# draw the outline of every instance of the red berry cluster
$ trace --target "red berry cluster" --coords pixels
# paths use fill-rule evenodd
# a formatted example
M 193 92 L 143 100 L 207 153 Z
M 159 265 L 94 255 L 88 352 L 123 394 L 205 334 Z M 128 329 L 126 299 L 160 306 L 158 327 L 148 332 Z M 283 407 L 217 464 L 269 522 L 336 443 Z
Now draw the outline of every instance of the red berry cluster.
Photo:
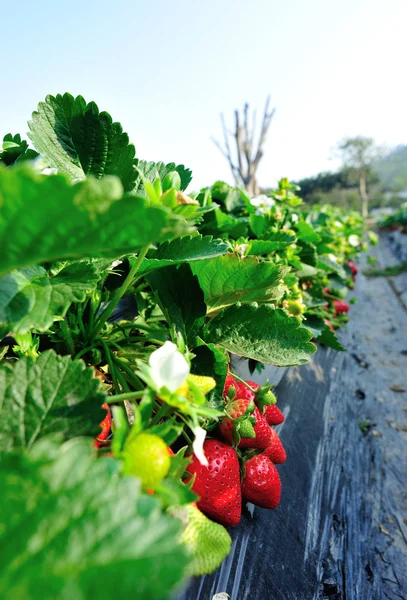
M 204 452 L 208 462 L 208 467 L 202 465 L 194 455 L 186 470 L 195 477 L 192 488 L 199 496 L 198 507 L 209 517 L 226 526 L 235 526 L 240 522 L 243 501 L 251 502 L 263 508 L 274 509 L 279 505 L 281 490 L 281 481 L 275 464 L 283 463 L 286 459 L 286 453 L 278 435 L 271 426 L 281 424 L 285 418 L 275 404 L 265 404 L 261 386 L 251 381 L 241 383 L 228 374 L 224 390 L 224 398 L 226 402 L 225 417 L 219 425 L 218 432 L 224 441 L 217 439 L 207 439 L 204 443 Z M 235 436 L 238 428 L 239 435 Z

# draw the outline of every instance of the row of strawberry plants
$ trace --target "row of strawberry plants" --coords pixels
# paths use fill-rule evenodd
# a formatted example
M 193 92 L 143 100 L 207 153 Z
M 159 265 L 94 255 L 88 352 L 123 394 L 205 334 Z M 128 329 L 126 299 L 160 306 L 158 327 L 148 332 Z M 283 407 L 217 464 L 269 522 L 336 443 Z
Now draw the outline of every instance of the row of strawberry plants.
M 139 599 L 165 598 L 189 576 L 208 573 L 217 568 L 230 549 L 230 536 L 225 527 L 239 524 L 243 501 L 274 509 L 278 506 L 281 486 L 276 465 L 285 461 L 285 451 L 273 427 L 283 420 L 270 385 L 244 381 L 230 371 L 230 354 L 247 357 L 251 371 L 261 372 L 264 365 L 290 366 L 305 364 L 316 350 L 316 343 L 343 350 L 335 332 L 347 319 L 346 293 L 353 287 L 357 269 L 352 258 L 365 248 L 362 218 L 327 206 L 303 210 L 297 188 L 284 179 L 270 195 L 250 199 L 244 191 L 219 182 L 207 189 L 185 193 L 193 175 L 185 166 L 140 160 L 122 127 L 93 103 L 67 95 L 48 96 L 28 122 L 33 149 L 18 135 L 6 134 L 0 154 L 0 340 L 0 535 L 4 559 L 0 567 L 0 593 L 10 598 L 86 598 L 95 593 L 102 598 L 136 592 Z

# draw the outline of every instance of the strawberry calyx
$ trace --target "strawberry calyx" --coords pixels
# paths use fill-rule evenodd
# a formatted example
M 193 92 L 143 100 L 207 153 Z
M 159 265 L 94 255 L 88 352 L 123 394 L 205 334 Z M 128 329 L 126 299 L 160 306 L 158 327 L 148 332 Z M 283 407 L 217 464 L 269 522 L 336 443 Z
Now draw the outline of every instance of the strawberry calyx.
M 267 384 L 259 388 L 256 392 L 255 402 L 259 409 L 261 413 L 264 413 L 267 406 L 273 405 L 277 403 L 277 399 L 275 395 L 271 390 L 274 384 Z
M 253 415 L 256 407 L 255 403 L 251 400 L 244 413 L 234 417 L 234 412 L 236 408 L 235 400 L 231 400 L 228 404 L 225 410 L 226 418 L 233 423 L 232 437 L 233 439 L 233 446 L 237 447 L 241 440 L 241 438 L 255 439 L 256 435 L 254 427 L 256 423 L 256 419 Z

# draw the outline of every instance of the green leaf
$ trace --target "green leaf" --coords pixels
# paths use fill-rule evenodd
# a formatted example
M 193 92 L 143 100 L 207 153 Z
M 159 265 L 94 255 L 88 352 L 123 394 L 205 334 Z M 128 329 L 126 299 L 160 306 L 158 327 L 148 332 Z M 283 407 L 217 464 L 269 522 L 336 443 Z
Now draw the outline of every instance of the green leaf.
M 304 221 L 300 220 L 296 225 L 296 228 L 298 231 L 297 235 L 300 240 L 314 244 L 318 244 L 321 240 L 321 238 L 311 225 Z
M 133 196 L 121 196 L 120 181 L 109 178 L 99 182 L 91 178 L 71 186 L 63 176 L 40 176 L 27 167 L 0 169 L 0 238 L 2 242 L 2 251 L 0 255 L 0 274 L 35 263 L 42 263 L 64 258 L 78 258 L 90 256 L 116 258 L 121 255 L 138 251 L 145 245 L 170 239 L 180 233 L 187 233 L 189 227 L 183 218 L 174 216 L 165 207 L 148 207 L 144 198 Z M 105 185 L 109 180 L 117 183 L 118 187 Z M 104 201 L 99 202 L 101 193 Z
M 181 333 L 184 339 L 192 341 L 195 336 L 199 334 L 199 330 L 203 325 L 206 309 L 203 293 L 199 285 L 198 279 L 193 274 L 189 264 L 183 264 L 178 267 L 174 266 L 167 267 L 157 272 L 151 273 L 147 278 L 155 293 L 160 307 L 164 314 L 169 325 L 174 325 L 177 331 Z
M 338 264 L 327 256 L 319 256 L 319 259 L 317 265 L 318 268 L 326 271 L 329 273 L 333 272 L 343 279 L 347 278 L 346 277 L 346 273 L 342 266 Z
M 278 232 L 267 234 L 267 239 L 251 240 L 250 245 L 249 254 L 259 256 L 268 254 L 279 250 L 283 250 L 296 241 L 296 237 L 291 233 L 284 231 L 280 231 Z
M 180 188 L 183 192 L 187 188 L 192 179 L 192 171 L 183 165 L 177 165 L 174 163 L 170 163 L 166 164 L 162 162 L 149 162 L 136 159 L 134 163 L 138 173 L 138 178 L 134 185 L 134 192 L 140 193 L 144 191 L 143 179 L 153 183 L 158 177 L 162 182 L 167 175 L 173 171 L 176 171 L 180 177 L 181 183 Z
M 213 318 L 206 326 L 204 332 L 205 341 L 218 344 L 233 353 L 265 363 L 280 366 L 289 366 L 305 364 L 316 350 L 315 344 L 310 343 L 312 333 L 301 325 L 300 320 L 295 317 L 289 317 L 283 310 L 275 309 L 268 305 L 258 306 L 254 305 L 238 305 L 227 308 Z
M 195 502 L 200 498 L 180 480 L 178 481 L 169 477 L 164 479 L 158 484 L 154 488 L 155 493 L 158 494 L 165 507 L 172 506 L 178 506 Z
M 324 319 L 315 315 L 307 313 L 304 321 L 304 325 L 312 332 L 314 338 L 317 338 L 322 332 L 326 326 L 324 322 Z
M 94 175 L 98 179 L 105 175 L 114 175 L 120 178 L 126 191 L 131 191 L 137 176 L 133 163 L 136 149 L 129 142 L 128 134 L 124 133 L 120 124 L 112 121 L 111 116 L 106 112 L 100 112 L 94 101 L 87 104 L 82 96 L 74 97 L 67 92 L 63 95 L 47 96 L 45 102 L 39 103 L 38 111 L 33 113 L 29 126 L 31 132 L 30 137 L 37 149 L 50 166 L 70 175 L 74 179 L 81 179 L 90 174 Z
M 233 239 L 246 236 L 248 232 L 248 219 L 244 217 L 238 218 L 223 212 L 219 209 L 210 212 L 205 215 L 203 222 L 200 228 L 201 233 L 212 235 L 216 237 L 222 236 L 223 237 L 230 237 Z
M 313 266 L 316 266 L 318 261 L 318 255 L 315 246 L 311 243 L 306 242 L 302 241 L 298 241 L 299 256 L 302 263 Z
M 229 254 L 212 259 L 201 261 L 191 264 L 191 270 L 198 277 L 199 283 L 203 291 L 208 310 L 208 314 L 212 313 L 237 302 L 249 303 L 254 301 L 271 303 L 275 302 L 282 297 L 284 291 L 280 281 L 288 271 L 288 267 L 281 265 L 275 265 L 270 262 L 260 262 L 256 259 L 251 257 L 241 258 L 234 254 Z
M 316 276 L 318 272 L 318 270 L 314 267 L 310 265 L 300 262 L 299 267 L 295 274 L 299 278 L 308 278 Z
M 160 245 L 157 250 L 150 251 L 148 258 L 144 260 L 139 271 L 139 275 L 145 275 L 157 269 L 167 266 L 193 261 L 211 258 L 225 254 L 228 250 L 228 245 L 220 239 L 213 239 L 212 236 L 202 236 L 198 234 L 193 236 L 186 236 L 180 237 Z
M 49 329 L 56 318 L 63 317 L 72 302 L 83 302 L 91 291 L 95 289 L 100 276 L 94 264 L 85 262 L 77 262 L 66 266 L 54 278 L 43 268 L 39 266 L 32 266 L 12 272 L 0 278 L 0 323 L 7 325 L 8 329 L 14 333 L 25 333 L 33 329 L 43 332 Z
M 30 455 L 12 455 L 4 457 L 0 465 L 0 541 L 3 555 L 0 567 L 0 596 L 12 600 L 41 600 L 53 598 L 84 600 L 96 597 L 100 600 L 135 597 L 139 600 L 165 600 L 172 596 L 172 588 L 183 578 L 188 559 L 186 551 L 179 539 L 182 531 L 180 521 L 169 515 L 162 514 L 158 500 L 140 492 L 140 483 L 136 477 L 118 477 L 118 462 L 111 458 L 96 458 L 90 441 L 75 438 L 58 448 L 47 439 L 35 445 Z
M 38 156 L 38 153 L 28 148 L 28 143 L 24 140 L 22 140 L 20 134 L 13 135 L 10 133 L 4 136 L 2 146 L 0 149 L 0 164 L 2 163 L 7 166 L 9 166 L 17 162 L 21 162 L 25 160 L 32 160 Z
M 100 382 L 93 375 L 93 370 L 86 367 L 84 361 L 74 361 L 68 356 L 58 356 L 52 349 L 42 353 L 38 359 L 22 358 L 15 363 L 0 366 L 0 451 L 9 451 L 15 447 L 30 448 L 36 440 L 50 433 L 60 433 L 66 439 L 79 435 L 96 435 L 100 430 L 98 425 L 105 415 L 101 408 L 106 396 L 100 389 Z
M 327 325 L 325 324 L 324 319 L 315 315 L 311 315 L 307 314 L 304 323 L 305 326 L 312 331 L 314 338 L 320 343 L 326 346 L 334 349 L 339 351 L 343 351 L 345 350 L 339 341 L 335 333 L 331 331 Z
M 194 348 L 195 358 L 192 363 L 192 372 L 195 374 L 209 376 L 213 377 L 216 381 L 216 386 L 215 391 L 221 399 L 228 370 L 229 358 L 225 350 L 211 343 L 207 344 L 200 340 L 200 345 Z M 210 400 L 209 405 L 215 408 L 221 408 L 220 404 L 214 405 Z M 208 398 L 212 399 L 213 394 L 211 393 Z
M 326 326 L 320 335 L 317 339 L 318 342 L 325 346 L 330 347 L 338 351 L 345 351 L 345 349 L 337 338 L 336 333 L 333 332 Z

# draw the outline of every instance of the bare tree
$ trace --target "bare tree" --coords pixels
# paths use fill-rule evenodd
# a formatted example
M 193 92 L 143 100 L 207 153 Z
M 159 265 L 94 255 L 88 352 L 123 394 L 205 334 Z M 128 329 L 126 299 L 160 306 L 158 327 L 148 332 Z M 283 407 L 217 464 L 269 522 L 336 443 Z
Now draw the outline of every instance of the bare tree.
M 269 109 L 270 99 L 268 95 L 266 102 L 260 129 L 256 142 L 256 109 L 253 109 L 251 119 L 249 115 L 249 104 L 245 102 L 241 115 L 238 110 L 234 110 L 234 131 L 228 131 L 223 113 L 221 113 L 221 118 L 224 140 L 224 146 L 213 138 L 211 138 L 222 154 L 228 161 L 236 185 L 243 185 L 251 196 L 256 196 L 259 192 L 259 188 L 256 175 L 260 161 L 263 156 L 266 137 L 275 109 Z M 235 152 L 231 151 L 234 145 Z

